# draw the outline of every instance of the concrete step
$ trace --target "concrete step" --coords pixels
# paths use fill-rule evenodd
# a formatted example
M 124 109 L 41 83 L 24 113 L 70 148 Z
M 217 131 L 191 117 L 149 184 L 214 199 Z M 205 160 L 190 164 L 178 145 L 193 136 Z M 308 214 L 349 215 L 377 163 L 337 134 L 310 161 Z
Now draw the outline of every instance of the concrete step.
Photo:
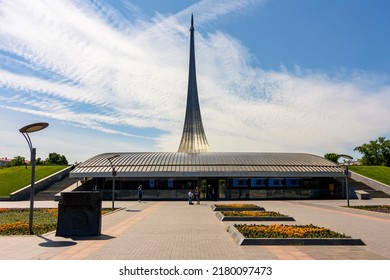
M 373 189 L 370 187 L 361 182 L 358 182 L 352 179 L 349 179 L 348 182 L 351 189 L 352 190 L 362 190 L 370 194 L 370 198 L 390 198 L 390 195 L 387 194 L 383 192 Z
M 55 199 L 55 195 L 60 192 L 64 190 L 79 180 L 78 178 L 74 178 L 64 177 L 63 179 L 48 186 L 44 189 L 35 194 L 34 199 L 34 200 L 41 201 L 54 201 Z

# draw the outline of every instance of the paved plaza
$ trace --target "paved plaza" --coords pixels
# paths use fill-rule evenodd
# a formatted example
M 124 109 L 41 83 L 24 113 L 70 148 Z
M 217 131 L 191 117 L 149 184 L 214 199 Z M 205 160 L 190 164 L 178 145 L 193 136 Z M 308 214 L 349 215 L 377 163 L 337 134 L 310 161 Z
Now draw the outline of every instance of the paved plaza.
M 286 224 L 311 224 L 328 228 L 363 240 L 365 246 L 238 246 L 226 230 L 229 225 L 236 222 L 220 222 L 210 207 L 216 202 L 202 201 L 200 205 L 190 205 L 184 201 L 117 201 L 115 206 L 123 209 L 102 217 L 102 235 L 95 237 L 79 237 L 70 238 L 56 237 L 54 232 L 39 236 L 0 236 L 0 259 L 5 260 L 125 260 L 288 260 L 390 260 L 390 215 L 342 207 L 346 205 L 346 200 L 301 200 L 299 201 L 247 201 L 243 203 L 253 203 L 263 207 L 268 211 L 276 211 L 294 217 L 296 222 L 282 222 Z M 351 205 L 363 205 L 390 204 L 390 199 L 373 199 L 369 200 L 350 200 Z M 28 207 L 28 201 L 18 202 L 4 202 L 0 202 L 0 208 L 21 207 Z M 35 201 L 35 207 L 57 207 L 57 202 L 45 201 Z M 103 201 L 103 207 L 111 207 L 111 201 Z M 267 225 L 276 222 L 260 222 Z M 232 201 L 224 203 L 236 203 Z

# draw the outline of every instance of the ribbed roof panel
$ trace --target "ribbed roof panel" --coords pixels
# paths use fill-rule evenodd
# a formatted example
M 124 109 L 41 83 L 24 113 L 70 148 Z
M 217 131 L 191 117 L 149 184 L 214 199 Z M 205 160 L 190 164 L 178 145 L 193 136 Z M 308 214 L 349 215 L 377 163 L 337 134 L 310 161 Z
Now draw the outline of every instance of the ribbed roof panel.
M 213 176 L 217 174 L 221 176 L 229 176 L 233 171 L 236 177 L 239 172 L 244 174 L 253 173 L 264 173 L 263 176 L 267 176 L 267 173 L 297 173 L 297 176 L 315 174 L 327 176 L 343 175 L 343 169 L 334 163 L 316 155 L 299 153 L 269 153 L 213 152 L 196 154 L 160 152 L 137 152 L 135 153 L 111 153 L 101 154 L 87 160 L 76 167 L 71 173 L 71 177 L 106 177 L 111 176 L 111 169 L 110 164 L 107 158 L 117 155 L 119 156 L 111 160 L 118 173 L 117 177 L 131 177 L 135 174 L 148 177 L 151 173 L 154 176 L 188 176 L 189 173 L 192 176 Z

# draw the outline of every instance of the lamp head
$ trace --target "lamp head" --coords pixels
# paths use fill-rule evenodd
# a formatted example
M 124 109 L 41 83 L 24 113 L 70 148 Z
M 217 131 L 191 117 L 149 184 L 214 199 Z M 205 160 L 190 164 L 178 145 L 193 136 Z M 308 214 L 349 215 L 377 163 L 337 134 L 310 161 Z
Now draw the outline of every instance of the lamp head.
M 339 154 L 338 156 L 342 158 L 349 159 L 347 160 L 352 160 L 353 158 L 354 157 L 344 154 Z
M 46 128 L 49 124 L 45 122 L 38 122 L 40 123 L 35 123 L 27 125 L 19 129 L 20 132 L 23 133 L 30 133 L 42 130 Z
M 120 156 L 121 155 L 117 154 L 112 156 L 106 159 L 110 160 L 109 161 Z

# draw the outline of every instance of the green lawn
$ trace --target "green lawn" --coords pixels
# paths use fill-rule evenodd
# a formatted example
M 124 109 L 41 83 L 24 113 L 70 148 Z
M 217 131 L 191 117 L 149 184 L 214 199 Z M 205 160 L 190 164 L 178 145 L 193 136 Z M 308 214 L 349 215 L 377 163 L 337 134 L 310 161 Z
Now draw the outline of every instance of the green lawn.
M 390 167 L 380 166 L 349 166 L 349 170 L 357 173 L 388 185 L 390 185 Z
M 0 197 L 9 197 L 11 193 L 28 185 L 31 183 L 31 166 L 27 166 L 27 170 L 25 166 L 15 166 L 17 167 L 0 168 Z M 42 179 L 67 167 L 68 166 L 36 166 L 35 181 Z

